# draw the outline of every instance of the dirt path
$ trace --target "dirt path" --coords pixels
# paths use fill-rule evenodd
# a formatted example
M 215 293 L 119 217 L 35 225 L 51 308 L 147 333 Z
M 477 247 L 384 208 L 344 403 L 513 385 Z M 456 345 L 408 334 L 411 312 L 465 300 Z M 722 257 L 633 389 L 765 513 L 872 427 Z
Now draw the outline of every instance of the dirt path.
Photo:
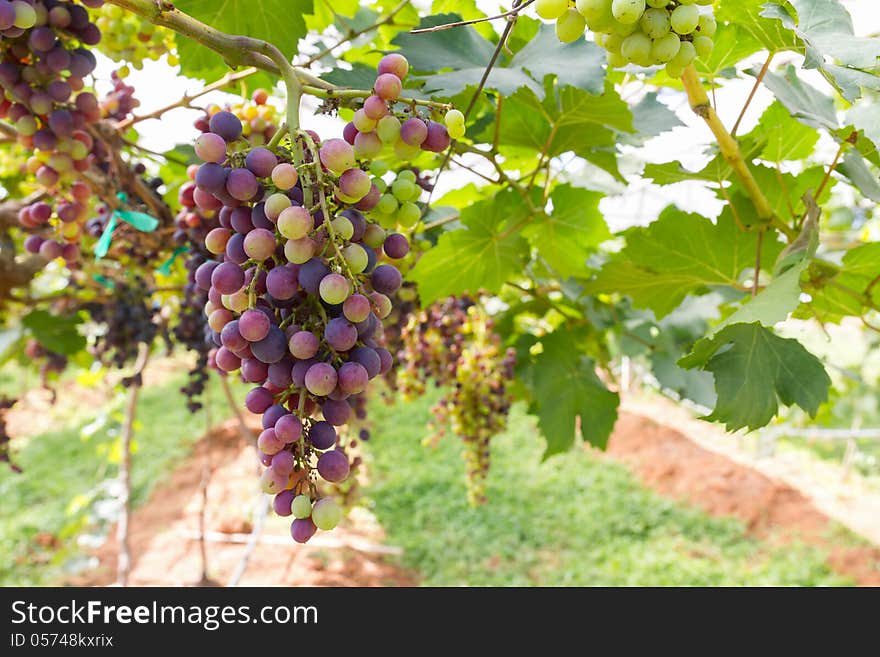
M 880 586 L 880 549 L 873 547 L 847 547 L 833 541 L 835 524 L 828 516 L 821 512 L 807 496 L 784 481 L 769 477 L 756 470 L 697 444 L 682 433 L 642 415 L 622 413 L 609 444 L 609 457 L 623 462 L 648 486 L 663 495 L 698 506 L 713 516 L 735 517 L 745 524 L 749 533 L 763 539 L 782 542 L 798 540 L 829 551 L 829 565 L 837 572 L 853 578 L 859 585 Z
M 880 549 L 844 547 L 832 540 L 834 522 L 794 487 L 704 447 L 678 431 L 641 415 L 623 412 L 614 430 L 607 457 L 625 463 L 645 485 L 665 496 L 696 505 L 712 515 L 739 518 L 753 536 L 772 541 L 800 540 L 829 551 L 829 565 L 863 585 L 880 585 Z M 216 534 L 241 535 L 249 532 L 255 497 L 255 464 L 253 450 L 241 439 L 232 421 L 222 424 L 199 442 L 193 453 L 151 497 L 149 501 L 134 513 L 131 540 L 134 560 L 131 585 L 193 585 L 200 577 L 199 548 L 196 539 L 204 446 L 210 441 L 214 472 L 208 492 L 207 530 Z M 241 585 L 409 586 L 417 584 L 417 575 L 403 570 L 370 548 L 382 550 L 383 532 L 370 515 L 357 509 L 343 527 L 326 534 L 320 533 L 306 547 L 293 544 L 287 533 L 287 522 L 270 514 L 264 533 L 268 542 L 261 543 L 254 552 Z M 210 577 L 225 585 L 246 547 L 242 543 L 210 542 L 208 546 Z M 115 542 L 111 540 L 96 552 L 101 566 L 74 583 L 86 585 L 111 585 L 115 574 Z M 257 420 L 249 418 L 255 429 Z M 351 546 L 366 546 L 366 551 Z
M 191 457 L 181 464 L 168 481 L 154 491 L 148 502 L 133 513 L 131 541 L 133 560 L 130 584 L 144 586 L 183 586 L 196 584 L 200 578 L 199 544 L 196 540 L 201 499 L 200 486 L 205 445 L 210 441 L 213 473 L 208 490 L 207 531 L 235 538 L 250 532 L 256 496 L 256 464 L 253 448 L 242 441 L 233 420 L 219 426 L 197 444 Z M 270 513 L 263 532 L 266 541 L 257 544 L 240 585 L 265 586 L 407 586 L 416 584 L 415 576 L 391 564 L 381 555 L 345 546 L 350 545 L 381 548 L 382 536 L 380 528 L 366 513 L 356 512 L 339 528 L 330 533 L 321 532 L 306 546 L 296 545 L 289 537 L 289 523 Z M 208 542 L 209 578 L 222 585 L 226 584 L 245 550 L 243 543 Z M 87 586 L 112 584 L 115 578 L 116 560 L 116 541 L 110 539 L 95 554 L 101 565 L 74 583 Z M 255 429 L 258 422 L 249 417 Z

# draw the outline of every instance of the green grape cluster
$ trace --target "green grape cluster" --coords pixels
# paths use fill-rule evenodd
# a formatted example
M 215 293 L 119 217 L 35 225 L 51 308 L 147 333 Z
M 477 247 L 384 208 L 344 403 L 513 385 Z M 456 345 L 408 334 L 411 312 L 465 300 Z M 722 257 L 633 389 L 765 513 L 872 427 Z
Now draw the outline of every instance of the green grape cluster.
M 374 160 L 370 166 L 370 172 L 373 176 L 372 182 L 378 189 L 381 195 L 375 207 L 368 213 L 369 217 L 377 222 L 385 229 L 409 229 L 415 226 L 421 218 L 422 211 L 418 203 L 424 191 L 416 172 L 410 169 L 404 169 L 397 172 L 392 180 L 388 183 L 388 166 L 383 160 Z
M 595 33 L 595 42 L 608 51 L 608 64 L 617 67 L 633 64 L 646 67 L 665 64 L 667 73 L 673 77 L 681 77 L 685 68 L 698 57 L 705 58 L 712 52 L 716 23 L 711 13 L 701 13 L 700 6 L 712 7 L 713 0 L 538 0 L 535 4 L 538 15 L 549 20 L 556 20 L 556 29 L 559 39 L 564 42 L 574 41 L 588 28 Z
M 141 68 L 145 60 L 158 60 L 164 55 L 168 54 L 168 63 L 173 66 L 179 63 L 177 56 L 174 52 L 175 42 L 173 31 L 155 25 L 149 21 L 110 3 L 105 3 L 102 7 L 90 10 L 91 17 L 102 33 L 101 52 L 117 62 L 124 61 L 137 69 Z M 126 77 L 126 68 L 122 67 L 120 77 Z

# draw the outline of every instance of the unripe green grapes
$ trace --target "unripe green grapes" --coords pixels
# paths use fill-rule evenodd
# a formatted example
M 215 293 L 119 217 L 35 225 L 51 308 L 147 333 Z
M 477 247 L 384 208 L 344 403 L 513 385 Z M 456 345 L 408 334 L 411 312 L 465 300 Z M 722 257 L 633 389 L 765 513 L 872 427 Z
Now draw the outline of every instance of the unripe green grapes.
M 661 8 L 665 9 L 668 4 L 669 4 L 669 0 L 647 0 L 646 4 L 652 8 Z
M 664 9 L 646 9 L 639 22 L 640 29 L 651 39 L 658 39 L 669 33 L 670 29 L 670 20 L 668 12 Z
M 568 7 L 568 0 L 537 0 L 535 3 L 535 8 L 538 15 L 542 18 L 549 20 L 553 20 L 557 19 L 567 11 Z
M 650 38 L 641 32 L 636 32 L 625 38 L 622 43 L 621 48 L 621 54 L 630 61 L 640 65 L 647 66 L 651 64 L 651 54 L 652 42 Z
M 712 39 L 707 36 L 698 36 L 693 39 L 693 44 L 695 48 L 697 57 L 704 58 L 708 57 L 711 53 L 714 45 Z
M 653 41 L 651 48 L 651 56 L 654 62 L 659 64 L 668 62 L 676 56 L 679 51 L 681 44 L 679 37 L 676 34 L 668 33 L 662 37 Z
M 674 9 L 670 17 L 671 26 L 674 31 L 681 35 L 686 35 L 692 33 L 696 28 L 699 21 L 699 11 L 697 7 L 692 5 L 681 5 Z
M 557 19 L 556 26 L 556 33 L 559 40 L 565 43 L 573 42 L 583 35 L 586 27 L 586 22 L 583 16 L 574 8 L 569 8 Z
M 707 14 L 699 16 L 698 25 L 698 30 L 702 36 L 711 37 L 715 35 L 717 28 L 717 23 L 713 16 Z
M 611 16 L 611 0 L 576 0 L 576 8 L 587 21 L 600 18 L 607 16 Z
M 696 50 L 693 44 L 687 41 L 683 41 L 677 54 L 671 61 L 669 62 L 675 66 L 683 69 L 690 65 L 696 57 Z
M 633 24 L 639 21 L 640 18 L 645 10 L 646 6 L 645 0 L 613 0 L 611 7 L 614 18 L 619 22 L 625 24 Z

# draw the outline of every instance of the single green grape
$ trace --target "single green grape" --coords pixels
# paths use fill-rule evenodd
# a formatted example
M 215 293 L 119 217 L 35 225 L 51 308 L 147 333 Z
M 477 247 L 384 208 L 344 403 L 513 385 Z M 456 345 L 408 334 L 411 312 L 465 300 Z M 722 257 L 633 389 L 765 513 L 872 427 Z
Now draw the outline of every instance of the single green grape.
M 683 41 L 678 52 L 674 58 L 669 62 L 675 66 L 675 67 L 684 69 L 693 62 L 696 57 L 696 50 L 692 42 L 687 41 Z
M 609 53 L 608 59 L 607 59 L 609 66 L 616 68 L 624 67 L 629 63 L 627 59 L 620 53 Z
M 655 63 L 666 63 L 673 59 L 679 51 L 681 42 L 677 34 L 668 33 L 662 37 L 653 41 L 651 49 L 651 56 Z
M 608 52 L 619 54 L 624 37 L 616 34 L 611 34 L 609 35 L 605 35 L 603 46 Z
M 677 34 L 684 35 L 692 33 L 697 27 L 699 20 L 699 11 L 697 7 L 692 5 L 681 5 L 673 10 L 670 19 L 672 28 Z
M 380 198 L 375 208 L 378 213 L 385 215 L 390 215 L 396 212 L 399 206 L 397 199 L 391 194 L 383 194 Z
M 664 9 L 660 9 L 652 8 L 645 11 L 639 22 L 642 31 L 652 39 L 658 39 L 670 32 L 670 22 L 669 13 Z
M 311 501 L 308 495 L 298 495 L 293 500 L 291 506 L 292 513 L 295 518 L 303 519 L 310 517 L 312 510 L 312 506 Z
M 553 20 L 557 19 L 567 11 L 568 7 L 568 0 L 536 0 L 535 5 L 536 13 L 542 18 L 549 20 Z
M 586 22 L 583 16 L 574 8 L 569 8 L 556 20 L 556 33 L 559 40 L 565 43 L 573 42 L 583 35 L 586 27 Z
M 414 203 L 408 202 L 401 205 L 395 217 L 398 224 L 404 228 L 411 228 L 417 224 L 421 216 L 421 209 Z
M 626 24 L 632 24 L 637 22 L 645 10 L 646 6 L 645 0 L 613 0 L 612 5 L 612 13 L 614 17 L 618 22 Z
M 670 77 L 675 78 L 681 78 L 684 72 L 684 68 L 675 65 L 670 61 L 666 66 L 666 72 Z
M 693 43 L 696 51 L 697 57 L 704 59 L 710 55 L 714 46 L 714 42 L 710 37 L 704 36 L 698 36 L 693 39 Z
M 645 66 L 651 65 L 651 50 L 652 42 L 650 38 L 640 32 L 637 32 L 625 38 L 621 46 L 621 53 L 628 61 Z
M 712 37 L 715 35 L 717 28 L 717 23 L 715 19 L 712 15 L 701 15 L 698 21 L 698 25 L 697 29 L 702 36 Z
M 588 22 L 592 19 L 596 19 L 605 16 L 611 16 L 611 10 L 612 0 L 576 0 L 576 7 L 579 12 Z
M 397 179 L 407 181 L 414 184 L 417 182 L 417 177 L 414 171 L 410 169 L 402 169 L 397 175 Z
M 639 30 L 639 26 L 638 22 L 630 24 L 626 24 L 615 20 L 612 24 L 612 30 L 614 34 L 617 34 L 622 37 L 625 37 Z

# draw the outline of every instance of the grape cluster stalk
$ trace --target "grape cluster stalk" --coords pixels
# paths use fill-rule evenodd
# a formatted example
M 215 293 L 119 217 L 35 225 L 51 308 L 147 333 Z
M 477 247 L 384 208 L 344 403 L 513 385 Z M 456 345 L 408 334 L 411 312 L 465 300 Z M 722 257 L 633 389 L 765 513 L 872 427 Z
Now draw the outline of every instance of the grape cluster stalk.
M 265 146 L 261 129 L 246 134 L 240 115 L 220 109 L 199 125 L 205 130 L 194 146 L 203 163 L 195 173 L 192 200 L 202 213 L 216 213 L 220 225 L 205 235 L 205 247 L 212 257 L 197 268 L 193 280 L 208 296 L 204 311 L 216 350 L 210 354 L 211 364 L 225 373 L 239 372 L 244 381 L 257 385 L 246 395 L 245 406 L 263 419 L 257 446 L 265 468 L 260 479 L 263 491 L 274 495 L 274 510 L 279 516 L 292 517 L 291 536 L 296 542 L 306 543 L 318 529 L 330 530 L 342 519 L 343 505 L 335 495 L 321 494 L 328 484 L 338 485 L 343 502 L 351 491 L 350 474 L 359 461 L 351 451 L 358 440 L 342 429 L 364 414 L 363 395 L 370 380 L 388 372 L 394 363 L 391 353 L 382 346 L 382 320 L 392 312 L 391 296 L 399 290 L 403 277 L 394 262 L 409 253 L 409 242 L 402 234 L 387 231 L 363 213 L 373 210 L 382 195 L 368 172 L 372 154 L 339 138 L 322 139 L 312 131 L 293 130 L 287 139 L 275 139 Z M 380 61 L 370 107 L 379 103 L 391 117 L 409 65 L 400 55 L 388 55 Z
M 410 318 L 400 334 L 401 348 L 399 358 L 405 365 L 397 377 L 396 385 L 406 399 L 423 394 L 428 381 L 450 389 L 432 409 L 436 420 L 433 433 L 425 442 L 435 443 L 445 435 L 448 427 L 463 441 L 468 499 L 471 504 L 476 505 L 486 502 L 486 481 L 489 471 L 491 438 L 505 429 L 511 402 L 507 382 L 512 380 L 515 363 L 515 350 L 502 348 L 500 338 L 493 330 L 493 321 L 479 304 L 467 296 L 453 297 L 434 304 Z

